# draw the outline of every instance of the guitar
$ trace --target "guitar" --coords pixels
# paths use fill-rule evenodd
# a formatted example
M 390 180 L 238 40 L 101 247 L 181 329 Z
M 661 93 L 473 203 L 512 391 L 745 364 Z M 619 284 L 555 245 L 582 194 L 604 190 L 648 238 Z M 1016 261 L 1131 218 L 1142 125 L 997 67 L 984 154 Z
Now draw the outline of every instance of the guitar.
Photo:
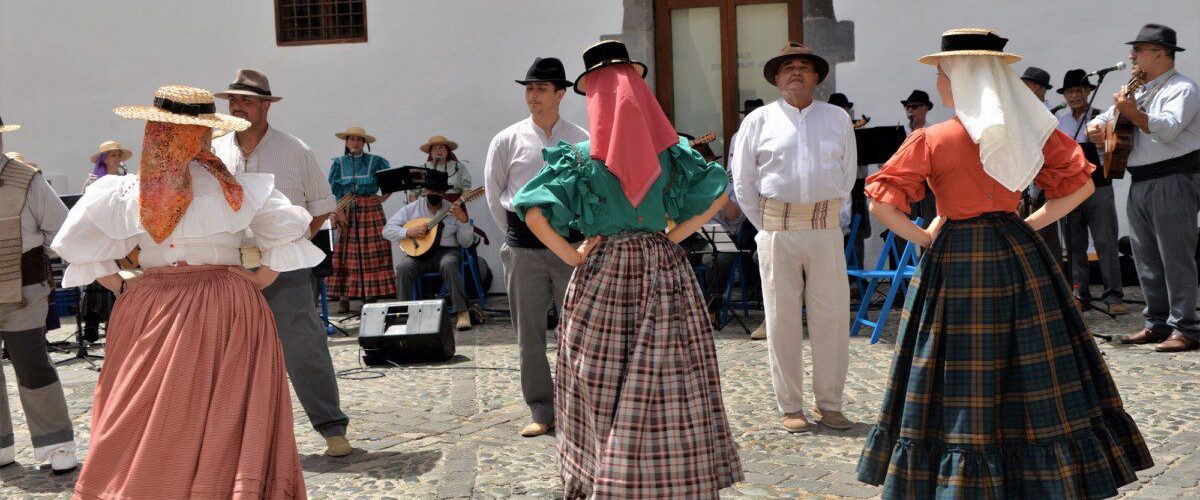
M 871 116 L 863 114 L 861 118 L 857 120 L 853 121 L 852 126 L 853 129 L 858 129 L 866 125 L 871 121 Z
M 689 146 L 694 147 L 701 144 L 705 144 L 713 141 L 716 137 L 715 133 L 708 133 L 696 139 L 689 142 Z
M 1127 162 L 1132 149 L 1132 142 L 1134 131 L 1136 127 L 1127 117 L 1123 116 L 1114 108 L 1112 119 L 1107 122 L 1104 149 L 1104 173 L 1106 178 L 1113 179 L 1120 179 L 1124 177 Z M 1124 95 L 1127 99 L 1132 98 L 1136 90 L 1144 85 L 1145 73 L 1141 70 L 1134 70 L 1133 74 L 1123 91 Z
M 481 186 L 470 190 L 462 194 L 460 198 L 449 206 L 444 208 L 431 218 L 426 217 L 416 218 L 403 225 L 406 230 L 412 230 L 419 227 L 425 228 L 426 234 L 420 238 L 407 237 L 398 242 L 404 253 L 412 257 L 421 257 L 437 244 L 442 221 L 448 216 L 453 208 L 464 204 L 480 197 L 484 194 L 484 187 Z

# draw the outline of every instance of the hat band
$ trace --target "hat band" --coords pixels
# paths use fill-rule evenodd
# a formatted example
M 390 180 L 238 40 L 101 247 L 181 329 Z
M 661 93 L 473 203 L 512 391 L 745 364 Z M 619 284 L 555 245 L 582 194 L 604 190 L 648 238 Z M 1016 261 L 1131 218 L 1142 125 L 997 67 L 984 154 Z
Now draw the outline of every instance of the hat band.
M 252 85 L 241 83 L 236 82 L 230 84 L 228 88 L 230 90 L 241 90 L 254 92 L 258 94 L 268 96 L 272 96 L 271 92 L 262 88 Z
M 964 34 L 946 35 L 941 38 L 941 50 L 945 52 L 950 51 L 975 50 L 1002 51 L 1008 40 L 990 33 L 988 34 Z
M 216 111 L 214 103 L 207 103 L 189 104 L 181 103 L 162 97 L 155 97 L 154 102 L 154 107 L 168 112 L 190 116 L 198 116 L 202 114 L 212 114 Z

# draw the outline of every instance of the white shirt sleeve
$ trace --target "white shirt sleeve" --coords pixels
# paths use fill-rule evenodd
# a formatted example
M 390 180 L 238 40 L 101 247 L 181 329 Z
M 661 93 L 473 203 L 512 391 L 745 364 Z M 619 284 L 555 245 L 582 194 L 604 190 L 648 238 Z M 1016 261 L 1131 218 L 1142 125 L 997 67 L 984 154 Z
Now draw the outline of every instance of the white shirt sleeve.
M 842 172 L 843 176 L 842 183 L 845 192 L 850 193 L 846 198 L 847 204 L 849 199 L 853 196 L 852 190 L 856 180 L 858 171 L 856 137 L 853 126 L 850 122 L 843 122 L 844 125 L 842 129 L 844 153 L 843 159 Z
M 305 237 L 313 217 L 305 209 L 292 204 L 279 190 L 274 190 L 264 204 L 255 214 L 249 226 L 254 236 L 254 242 L 261 252 L 261 262 L 277 272 L 284 272 L 316 266 L 325 258 L 324 253 Z
M 760 197 L 758 185 L 758 168 L 755 153 L 755 146 L 757 142 L 757 130 L 756 121 L 747 120 L 733 138 L 734 147 L 730 154 L 729 163 L 732 173 L 736 197 L 746 217 L 757 228 L 762 229 L 762 222 L 759 209 Z
M 119 217 L 128 215 L 112 210 L 88 210 L 92 205 L 105 206 L 113 202 L 122 185 L 119 178 L 113 176 L 104 178 L 90 186 L 89 190 L 67 215 L 51 244 L 51 250 L 68 263 L 61 286 L 66 287 L 84 286 L 91 283 L 100 277 L 117 273 L 118 269 L 115 260 L 126 257 L 137 245 L 135 234 L 113 236 L 104 232 L 92 217 Z
M 336 207 L 336 201 L 332 193 L 331 187 L 326 177 L 322 174 L 315 155 L 311 149 L 305 148 L 299 159 L 299 166 L 303 171 L 301 177 L 306 200 L 293 200 L 296 204 L 305 207 L 313 218 L 332 213 Z
M 396 212 L 387 222 L 383 230 L 382 235 L 385 239 L 395 242 L 407 237 L 407 230 L 402 226 L 414 217 L 412 215 L 415 210 L 416 203 L 424 202 L 422 197 L 417 200 L 409 203 Z
M 1148 122 L 1149 138 L 1155 142 L 1162 143 L 1168 143 L 1175 139 L 1185 126 L 1195 120 L 1200 107 L 1200 99 L 1194 87 L 1181 85 L 1176 87 L 1177 91 L 1174 95 L 1164 97 L 1160 110 L 1156 113 L 1148 113 Z
M 507 211 L 501 203 L 501 198 L 508 184 L 508 171 L 512 155 L 501 145 L 502 137 L 498 134 L 491 142 L 488 149 L 484 168 L 485 184 L 485 194 L 488 207 L 493 219 L 501 231 L 507 231 Z

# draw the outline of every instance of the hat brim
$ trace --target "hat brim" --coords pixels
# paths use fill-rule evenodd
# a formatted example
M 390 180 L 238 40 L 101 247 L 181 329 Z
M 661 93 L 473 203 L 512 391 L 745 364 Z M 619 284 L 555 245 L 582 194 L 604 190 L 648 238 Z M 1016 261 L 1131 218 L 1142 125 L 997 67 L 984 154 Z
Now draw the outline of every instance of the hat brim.
M 458 148 L 458 144 L 453 141 L 448 141 L 442 142 L 438 141 L 440 142 L 435 142 L 423 144 L 419 149 L 423 152 L 429 154 L 432 146 L 440 144 L 446 145 L 449 151 L 453 151 Z
M 932 102 L 926 101 L 907 100 L 903 100 L 899 102 L 904 106 L 908 106 L 910 104 L 922 104 L 927 106 L 931 111 L 934 106 Z
M 1156 41 L 1136 40 L 1124 43 L 1127 45 L 1144 44 L 1153 44 L 1161 46 L 1172 50 L 1178 52 L 1182 52 L 1187 50 L 1183 48 L 1178 46 Z
M 619 64 L 630 64 L 639 67 L 643 80 L 648 72 L 648 67 L 641 62 L 624 59 L 615 59 L 600 62 L 592 67 L 587 69 L 576 78 L 573 86 L 576 93 L 580 95 L 586 95 L 586 91 L 584 87 L 584 77 L 590 73 L 608 66 Z
M 98 152 L 92 155 L 90 159 L 91 162 L 94 163 L 98 161 L 99 157 L 105 153 L 120 152 L 120 161 L 124 161 L 130 159 L 132 156 L 132 152 L 127 149 L 122 148 L 118 149 Z
M 818 84 L 822 83 L 828 75 L 830 68 L 828 61 L 818 55 L 812 54 L 786 54 L 773 57 L 764 65 L 763 74 L 768 83 L 775 87 L 775 77 L 778 72 L 778 67 L 788 60 L 796 58 L 809 60 L 814 66 L 814 68 L 818 75 Z
M 343 132 L 339 132 L 334 134 L 338 138 L 344 140 L 350 137 L 362 137 L 367 144 L 372 144 L 377 140 L 374 136 L 367 134 L 354 134 Z
M 22 126 L 19 124 L 11 124 L 7 125 L 0 125 L 0 133 L 5 133 L 14 131 L 19 130 Z
M 533 83 L 549 83 L 558 85 L 566 88 L 573 87 L 573 83 L 571 81 L 564 79 L 532 79 L 528 80 L 513 80 L 518 84 L 524 86 Z
M 213 128 L 237 131 L 244 131 L 251 125 L 247 120 L 219 113 L 205 114 L 194 116 L 172 113 L 163 110 L 152 106 L 123 106 L 112 109 L 114 113 L 124 118 L 158 122 L 192 125 L 198 125 Z
M 1085 87 L 1089 89 L 1089 92 L 1099 88 L 1094 85 L 1090 84 L 1086 84 L 1084 85 L 1073 85 L 1069 87 L 1063 87 L 1056 90 L 1056 92 L 1060 94 L 1064 94 L 1067 89 L 1079 87 Z
M 1032 78 L 1025 77 L 1021 77 L 1020 80 L 1029 82 L 1034 83 L 1045 88 L 1047 90 L 1051 90 L 1055 88 L 1051 85 Z
M 237 90 L 227 90 L 213 94 L 213 97 L 228 100 L 234 95 L 239 95 L 255 97 L 272 102 L 280 101 L 283 98 L 279 96 L 268 96 L 252 92 L 253 91 Z
M 1007 64 L 1013 64 L 1022 60 L 1022 56 L 1015 54 L 998 51 L 982 50 L 960 50 L 958 51 L 945 51 L 923 56 L 917 60 L 919 63 L 930 65 L 936 65 L 938 60 L 943 57 L 960 56 L 988 56 L 997 57 Z

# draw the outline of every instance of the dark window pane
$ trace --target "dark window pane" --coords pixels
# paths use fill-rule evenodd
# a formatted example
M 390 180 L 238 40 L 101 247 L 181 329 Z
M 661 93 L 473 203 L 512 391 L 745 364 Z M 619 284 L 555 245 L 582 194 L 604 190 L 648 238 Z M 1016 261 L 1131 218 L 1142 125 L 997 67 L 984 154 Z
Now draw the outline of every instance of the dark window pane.
M 335 40 L 363 41 L 365 37 L 365 0 L 276 0 L 276 19 L 279 30 L 279 43 L 316 43 Z

